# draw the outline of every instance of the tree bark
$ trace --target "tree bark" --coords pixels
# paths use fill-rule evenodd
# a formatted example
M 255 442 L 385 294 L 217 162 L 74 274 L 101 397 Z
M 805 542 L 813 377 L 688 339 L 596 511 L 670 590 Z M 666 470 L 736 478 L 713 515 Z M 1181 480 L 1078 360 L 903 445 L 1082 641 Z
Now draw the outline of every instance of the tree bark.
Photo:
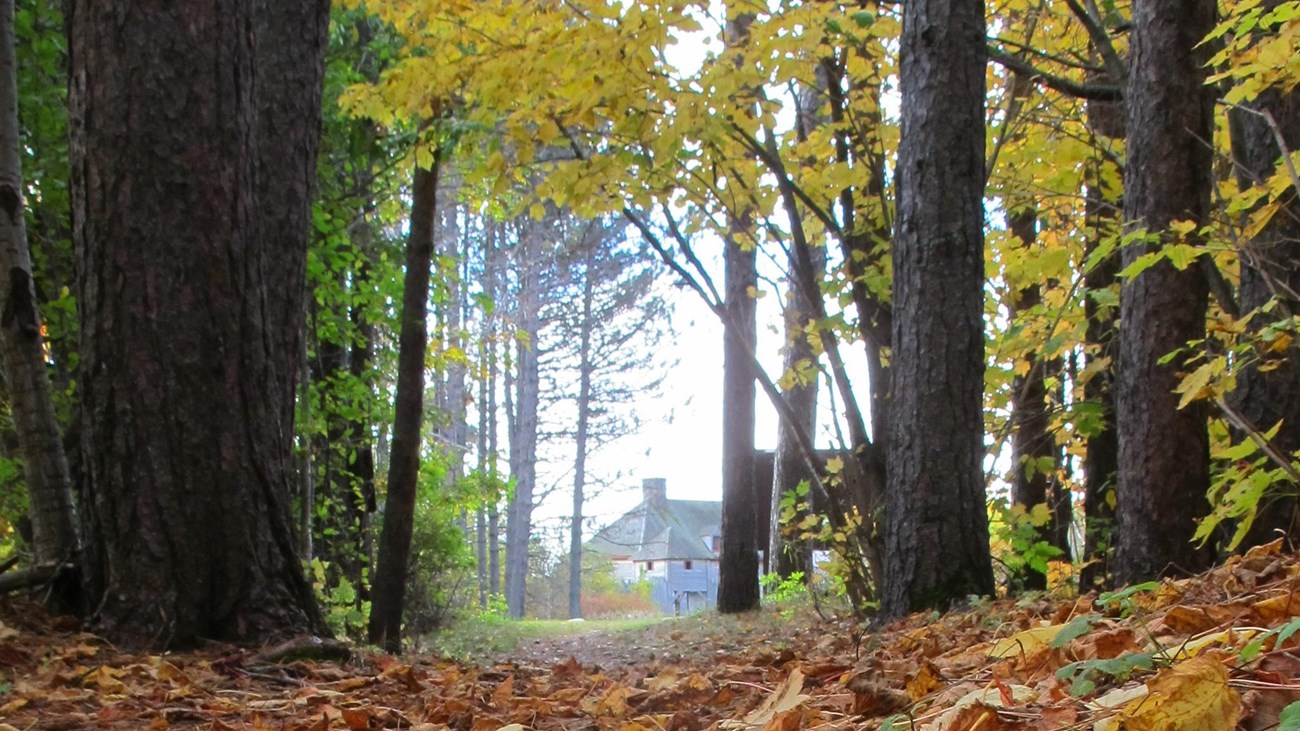
M 81 550 L 68 463 L 63 447 L 61 431 L 55 413 L 44 347 L 43 326 L 36 304 L 31 257 L 26 234 L 26 216 L 21 162 L 14 15 L 14 0 L 0 1 L 0 115 L 0 219 L 0 301 L 3 313 L 0 317 L 0 348 L 3 352 L 4 376 L 23 465 L 32 522 L 33 544 L 37 566 L 76 562 Z M 54 604 L 58 605 L 73 597 L 60 596 Z
M 1295 190 L 1286 190 L 1283 205 L 1242 252 L 1239 296 L 1241 313 L 1251 312 L 1276 297 L 1281 305 L 1273 316 L 1266 315 L 1252 321 L 1258 326 L 1300 314 L 1300 201 Z M 1273 176 L 1283 153 L 1263 112 L 1272 116 L 1289 152 L 1300 149 L 1300 95 L 1275 89 L 1266 91 L 1244 108 L 1229 110 L 1230 131 L 1239 184 L 1243 189 L 1266 182 Z M 1256 428 L 1264 432 L 1281 420 L 1282 424 L 1272 442 L 1282 454 L 1290 455 L 1300 448 L 1300 365 L 1294 347 L 1274 370 L 1264 371 L 1253 365 L 1242 369 L 1231 402 L 1240 415 Z M 1295 496 L 1269 499 L 1259 510 L 1241 548 L 1267 543 L 1283 534 L 1293 541 L 1300 536 L 1300 514 Z
M 753 221 L 748 213 L 740 209 L 745 203 L 735 202 L 724 254 L 725 307 L 728 324 L 724 331 L 722 455 L 722 543 L 719 560 L 718 610 L 726 614 L 748 611 L 759 608 L 758 547 L 754 453 L 755 404 L 755 374 L 751 363 L 757 331 L 756 308 L 752 291 L 757 287 L 756 248 L 752 238 Z M 744 45 L 755 16 L 730 9 L 725 33 L 727 46 Z
M 406 256 L 393 434 L 383 524 L 376 568 L 372 584 L 372 606 L 367 639 L 393 654 L 401 650 L 401 627 L 418 481 L 424 406 L 425 360 L 428 343 L 427 316 L 439 169 L 438 152 L 429 171 L 416 165 L 412 188 L 412 210 Z
M 1122 284 L 1116 412 L 1119 439 L 1117 509 L 1118 542 L 1113 566 L 1117 583 L 1126 584 L 1178 572 L 1196 572 L 1210 564 L 1211 553 L 1192 544 L 1197 519 L 1208 512 L 1209 455 L 1205 405 L 1199 402 L 1179 411 L 1177 385 L 1182 359 L 1160 365 L 1160 359 L 1204 335 L 1208 285 L 1198 266 L 1179 271 L 1165 260 Z M 1205 85 L 1209 49 L 1200 42 L 1214 26 L 1216 3 L 1210 0 L 1134 0 L 1128 87 L 1128 159 L 1126 165 L 1124 219 L 1129 230 L 1146 230 L 1160 240 L 1123 248 L 1124 266 L 1165 243 L 1170 222 L 1187 219 L 1201 226 L 1207 220 L 1212 182 L 1213 89 Z
M 305 227 L 317 140 L 326 2 L 299 2 L 268 8 L 250 0 L 225 0 L 199 8 L 76 0 L 70 4 L 72 201 L 79 272 L 82 437 L 87 589 L 97 607 L 91 626 L 119 643 L 157 648 L 190 645 L 202 638 L 258 642 L 279 634 L 324 630 L 295 552 L 288 513 L 294 390 L 303 322 L 302 277 L 308 232 Z
M 924 608 L 941 608 L 969 595 L 990 595 L 994 590 L 982 470 L 983 302 L 983 229 L 985 42 L 984 5 L 978 0 L 924 0 L 905 4 L 901 40 L 902 126 L 898 165 L 898 220 L 894 246 L 892 394 L 886 505 L 886 544 L 882 613 L 891 618 Z

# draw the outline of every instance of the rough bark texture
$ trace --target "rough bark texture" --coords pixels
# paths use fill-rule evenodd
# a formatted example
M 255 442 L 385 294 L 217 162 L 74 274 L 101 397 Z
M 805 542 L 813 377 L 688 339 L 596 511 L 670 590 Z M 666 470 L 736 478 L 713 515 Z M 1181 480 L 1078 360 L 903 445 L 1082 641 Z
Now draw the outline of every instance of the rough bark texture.
M 1300 314 L 1300 201 L 1295 190 L 1286 191 L 1286 208 L 1275 214 L 1243 252 L 1239 293 L 1240 312 L 1248 313 L 1277 296 L 1281 305 L 1272 317 L 1289 317 Z M 1242 188 L 1267 181 L 1275 172 L 1282 153 L 1267 121 L 1258 111 L 1271 114 L 1289 151 L 1300 149 L 1300 95 L 1270 89 L 1245 109 L 1234 109 L 1229 113 L 1233 155 Z M 1282 454 L 1290 455 L 1300 447 L 1300 367 L 1294 347 L 1274 370 L 1262 372 L 1253 366 L 1242 370 L 1231 403 L 1238 413 L 1258 430 L 1266 431 L 1280 420 L 1283 424 L 1272 442 Z M 1300 535 L 1300 515 L 1294 495 L 1263 504 L 1242 546 L 1246 548 L 1286 535 L 1294 542 Z M 1258 327 L 1271 321 L 1262 317 L 1252 321 Z
M 26 230 L 21 161 L 13 0 L 0 1 L 0 216 L 0 348 L 3 352 L 4 375 L 15 431 L 21 453 L 30 508 L 33 546 L 38 565 L 75 561 L 80 549 L 69 469 L 54 409 L 42 334 L 42 324 L 37 308 Z
M 972 594 L 991 594 L 994 590 L 982 471 L 983 277 L 984 94 L 985 90 L 984 5 L 978 0 L 917 0 L 904 7 L 901 49 L 902 124 L 898 166 L 898 222 L 894 245 L 892 394 L 886 508 L 886 546 L 882 610 L 885 616 L 900 616 L 918 609 L 944 606 Z
M 401 628 L 419 470 L 424 406 L 425 360 L 428 341 L 427 316 L 439 163 L 435 160 L 431 171 L 416 166 L 412 188 L 412 208 L 405 264 L 401 326 L 399 337 L 398 374 L 395 396 L 393 433 L 383 525 L 372 587 L 372 606 L 368 632 L 369 641 L 395 653 L 401 649 Z
M 1119 438 L 1117 508 L 1117 548 L 1113 567 L 1117 583 L 1126 584 L 1173 573 L 1198 571 L 1210 563 L 1210 553 L 1191 544 L 1196 519 L 1207 513 L 1208 445 L 1205 408 L 1198 403 L 1179 411 L 1176 389 L 1182 364 L 1176 361 L 1161 365 L 1158 360 L 1204 334 L 1208 287 L 1200 269 L 1191 266 L 1180 272 L 1164 261 L 1122 284 L 1116 412 Z M 1210 202 L 1213 89 L 1204 85 L 1209 48 L 1197 45 L 1214 26 L 1214 0 L 1135 0 L 1128 86 L 1128 134 L 1124 213 L 1126 226 L 1149 231 L 1159 238 L 1173 220 L 1205 222 Z M 1161 244 L 1125 246 L 1124 266 Z
M 326 2 L 277 4 L 275 14 L 252 0 L 225 0 L 200 7 L 75 0 L 70 4 L 72 201 L 79 271 L 82 438 L 87 587 L 96 607 L 92 626 L 121 643 L 158 647 L 190 644 L 201 638 L 259 641 L 276 634 L 324 630 L 295 553 L 288 511 L 294 387 L 303 323 L 301 301 L 309 195 L 317 136 Z

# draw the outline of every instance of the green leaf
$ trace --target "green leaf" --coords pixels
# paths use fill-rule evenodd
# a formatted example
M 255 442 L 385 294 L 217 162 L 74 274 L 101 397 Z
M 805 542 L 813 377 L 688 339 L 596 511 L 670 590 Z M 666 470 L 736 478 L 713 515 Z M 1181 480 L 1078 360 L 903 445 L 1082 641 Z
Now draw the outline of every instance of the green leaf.
M 1279 724 L 1276 731 L 1300 731 L 1300 700 L 1292 703 L 1283 709 L 1279 717 Z
M 1163 252 L 1150 252 L 1140 256 L 1119 273 L 1119 278 L 1129 280 L 1135 278 L 1143 272 L 1160 262 L 1164 257 Z
M 1094 623 L 1099 617 L 1094 614 L 1088 614 L 1077 618 L 1066 624 L 1050 642 L 1049 646 L 1054 649 L 1059 649 L 1066 646 L 1073 640 L 1085 634 L 1090 631 Z
M 865 11 L 858 11 L 851 14 L 850 17 L 857 26 L 862 29 L 868 28 L 874 23 L 875 17 L 871 12 Z

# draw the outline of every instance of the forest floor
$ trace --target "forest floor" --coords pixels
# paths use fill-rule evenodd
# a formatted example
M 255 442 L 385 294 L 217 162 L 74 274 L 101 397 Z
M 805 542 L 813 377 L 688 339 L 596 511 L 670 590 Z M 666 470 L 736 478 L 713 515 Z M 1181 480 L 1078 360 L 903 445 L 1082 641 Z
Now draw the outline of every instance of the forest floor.
M 849 617 L 821 616 L 805 607 L 734 616 L 706 615 L 525 641 L 505 656 L 466 662 L 416 655 L 399 658 L 358 650 L 348 662 L 306 661 L 272 664 L 256 652 L 224 647 L 158 656 L 125 654 L 64 620 L 48 620 L 20 605 L 0 605 L 0 729 L 286 729 L 292 731 L 399 728 L 466 731 L 859 731 L 878 728 L 950 731 L 1177 729 L 1185 731 L 1300 729 L 1300 555 L 1279 553 L 1275 546 L 1236 558 L 1206 574 L 1077 598 L 1038 597 L 979 602 L 950 614 L 921 614 L 868 632 Z

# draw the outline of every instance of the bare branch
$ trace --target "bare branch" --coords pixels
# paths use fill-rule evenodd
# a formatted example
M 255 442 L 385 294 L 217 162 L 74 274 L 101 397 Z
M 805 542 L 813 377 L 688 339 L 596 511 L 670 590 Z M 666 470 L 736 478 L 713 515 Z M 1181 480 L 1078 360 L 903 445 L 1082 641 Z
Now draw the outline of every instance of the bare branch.
M 1124 99 L 1124 89 L 1119 84 L 1099 84 L 1078 82 L 1043 71 L 1026 61 L 1006 53 L 994 47 L 989 47 L 987 51 L 990 59 L 1009 69 L 1029 76 L 1040 81 L 1048 87 L 1077 98 L 1099 101 L 1119 101 Z

